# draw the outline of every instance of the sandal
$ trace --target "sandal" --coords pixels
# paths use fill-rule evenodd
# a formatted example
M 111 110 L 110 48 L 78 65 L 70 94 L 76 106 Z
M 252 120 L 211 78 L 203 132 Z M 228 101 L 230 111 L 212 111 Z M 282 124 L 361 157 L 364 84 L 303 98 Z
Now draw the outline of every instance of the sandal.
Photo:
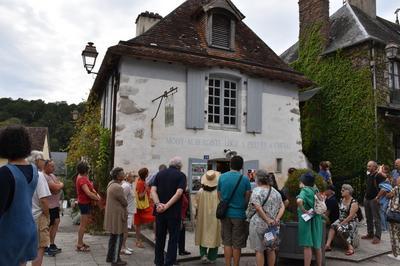
M 84 245 L 82 246 L 76 246 L 76 251 L 79 252 L 90 252 L 90 248 Z
M 325 252 L 329 252 L 333 250 L 332 249 L 330 246 L 325 246 Z
M 354 249 L 348 249 L 345 253 L 346 256 L 350 256 L 354 254 L 355 253 Z
M 140 248 L 144 248 L 144 246 L 142 242 L 141 241 L 137 241 L 136 244 L 137 247 Z

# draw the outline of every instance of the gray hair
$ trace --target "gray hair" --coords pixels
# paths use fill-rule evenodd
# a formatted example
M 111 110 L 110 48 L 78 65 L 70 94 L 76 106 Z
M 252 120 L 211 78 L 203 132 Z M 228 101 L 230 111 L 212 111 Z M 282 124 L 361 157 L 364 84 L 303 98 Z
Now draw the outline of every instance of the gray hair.
M 182 158 L 177 156 L 173 157 L 169 162 L 169 166 L 176 167 L 174 168 L 181 169 L 182 167 Z
M 350 194 L 351 195 L 353 194 L 354 190 L 352 186 L 348 184 L 343 184 L 342 187 L 343 190 L 347 190 Z
M 256 174 L 256 179 L 258 183 L 266 185 L 271 185 L 272 180 L 269 174 L 266 170 L 260 169 L 256 171 L 255 176 Z
M 39 160 L 44 159 L 44 157 L 43 152 L 35 150 L 32 150 L 30 155 L 27 159 L 28 162 L 32 164 L 35 164 L 36 166 L 36 161 Z
M 113 180 L 117 180 L 117 179 L 120 175 L 120 173 L 124 171 L 123 168 L 119 167 L 116 167 L 112 169 L 110 173 L 110 175 Z

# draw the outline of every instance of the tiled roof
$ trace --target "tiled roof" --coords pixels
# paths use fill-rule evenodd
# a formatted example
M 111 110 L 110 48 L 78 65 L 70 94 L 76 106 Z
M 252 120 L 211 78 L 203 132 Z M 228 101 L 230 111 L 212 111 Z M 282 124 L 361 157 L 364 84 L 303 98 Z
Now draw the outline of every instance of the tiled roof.
M 206 30 L 203 7 L 216 0 L 187 0 L 143 34 L 127 41 L 122 41 L 116 46 L 110 47 L 92 89 L 96 90 L 103 86 L 105 81 L 101 77 L 102 71 L 106 72 L 112 69 L 108 64 L 112 61 L 110 55 L 139 57 L 147 59 L 171 62 L 175 62 L 198 67 L 211 67 L 216 66 L 237 69 L 251 76 L 256 76 L 294 83 L 301 87 L 306 87 L 312 85 L 311 81 L 306 78 L 300 73 L 295 71 L 284 62 L 241 20 L 237 21 L 235 29 L 235 42 L 233 51 L 213 48 L 208 46 L 206 36 Z M 237 10 L 230 1 L 226 0 L 233 10 Z M 236 17 L 242 17 L 241 13 Z
M 391 22 L 380 17 L 372 18 L 356 7 L 347 4 L 342 7 L 330 17 L 331 25 L 329 37 L 331 37 L 326 48 L 324 54 L 328 54 L 341 49 L 349 47 L 371 40 L 384 44 L 391 42 L 395 42 L 400 44 L 400 25 Z M 289 63 L 295 61 L 298 57 L 298 44 L 296 43 L 282 54 L 281 57 L 285 62 Z

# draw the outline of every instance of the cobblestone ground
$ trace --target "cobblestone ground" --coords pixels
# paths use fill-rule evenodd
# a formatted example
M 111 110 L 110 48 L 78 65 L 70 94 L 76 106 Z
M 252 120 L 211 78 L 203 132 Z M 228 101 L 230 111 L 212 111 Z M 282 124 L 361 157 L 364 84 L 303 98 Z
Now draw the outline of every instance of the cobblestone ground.
M 77 232 L 78 227 L 73 225 L 70 217 L 67 214 L 62 217 L 61 226 L 56 238 L 56 243 L 63 251 L 55 257 L 45 257 L 43 265 L 48 266 L 85 266 L 108 265 L 105 261 L 108 240 L 108 236 L 93 236 L 89 235 L 85 236 L 85 242 L 91 246 L 91 252 L 85 253 L 75 251 Z M 153 247 L 147 243 L 145 243 L 145 248 L 141 249 L 134 247 L 134 239 L 129 237 L 127 246 L 135 248 L 132 256 L 122 256 L 122 259 L 128 262 L 128 265 L 132 266 L 136 265 L 141 266 L 153 265 L 154 251 Z M 357 265 L 370 266 L 391 266 L 400 265 L 400 262 L 388 257 L 387 254 L 358 263 L 352 263 L 344 261 L 334 260 L 327 260 L 327 266 L 353 266 Z M 240 265 L 246 266 L 255 265 L 255 261 L 254 257 L 243 257 L 241 261 Z M 279 265 L 298 266 L 303 265 L 304 264 L 300 261 L 285 260 L 280 262 Z M 198 261 L 191 261 L 189 262 L 181 262 L 180 265 L 203 265 Z M 223 259 L 219 258 L 216 265 L 220 266 L 224 265 Z

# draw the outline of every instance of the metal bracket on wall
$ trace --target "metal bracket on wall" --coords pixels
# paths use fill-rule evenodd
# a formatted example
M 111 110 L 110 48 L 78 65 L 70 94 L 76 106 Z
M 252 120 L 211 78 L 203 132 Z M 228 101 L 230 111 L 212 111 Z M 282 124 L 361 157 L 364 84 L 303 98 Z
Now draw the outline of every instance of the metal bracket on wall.
M 171 95 L 171 96 L 177 93 L 178 88 L 176 87 L 171 87 L 169 91 L 164 91 L 164 93 L 160 96 L 152 100 L 152 104 L 153 103 L 158 100 L 161 99 L 160 101 L 155 115 L 151 120 L 153 122 L 156 117 L 157 117 L 162 103 L 164 99 Z

